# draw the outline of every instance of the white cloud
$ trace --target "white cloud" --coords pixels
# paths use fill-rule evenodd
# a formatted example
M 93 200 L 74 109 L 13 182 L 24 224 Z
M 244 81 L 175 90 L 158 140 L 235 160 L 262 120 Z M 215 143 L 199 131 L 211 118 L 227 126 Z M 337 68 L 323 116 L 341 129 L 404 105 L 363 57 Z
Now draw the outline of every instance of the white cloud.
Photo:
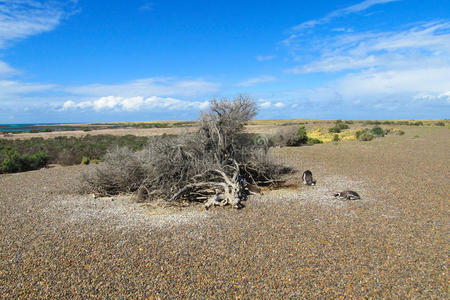
M 348 69 L 357 69 L 369 67 L 375 65 L 377 61 L 373 55 L 368 56 L 360 58 L 341 56 L 332 57 L 324 58 L 323 60 L 317 61 L 301 66 L 295 67 L 286 71 L 289 73 L 300 74 L 318 72 L 336 72 Z
M 55 85 L 46 84 L 22 83 L 22 82 L 10 80 L 0 80 L 0 99 L 4 99 L 12 97 L 17 95 L 30 94 L 28 93 L 47 91 L 55 88 Z
M 278 102 L 274 104 L 275 107 L 280 108 L 284 107 L 285 105 L 285 104 L 281 102 Z
M 6 63 L 2 61 L 0 61 L 0 77 L 3 77 L 11 75 L 17 73 L 17 71 Z
M 392 69 L 384 71 L 371 70 L 364 72 L 350 74 L 338 80 L 336 87 L 340 93 L 346 96 L 359 95 L 401 94 L 405 95 L 409 95 L 421 93 L 443 93 L 450 90 L 450 69 L 447 65 L 442 67 L 396 69 Z
M 264 101 L 260 104 L 258 105 L 263 109 L 267 109 L 271 107 L 281 108 L 285 107 L 285 103 L 281 102 L 277 102 L 274 104 L 270 101 L 266 101 L 262 100 Z
M 438 101 L 443 100 L 449 103 L 450 105 L 450 91 L 448 91 L 443 93 L 437 94 L 419 94 L 415 96 L 414 95 L 414 100 L 427 101 L 427 102 L 434 101 Z
M 7 42 L 28 37 L 29 36 L 52 30 L 60 23 L 62 19 L 72 11 L 77 1 L 46 1 L 24 0 L 5 0 L 0 2 L 0 48 L 4 48 Z
M 209 101 L 198 102 L 200 101 L 188 101 L 167 97 L 160 97 L 154 96 L 146 98 L 142 97 L 134 97 L 128 98 L 111 96 L 107 96 L 91 101 L 75 102 L 71 100 L 65 102 L 60 106 L 60 110 L 82 109 L 83 110 L 91 109 L 95 111 L 103 111 L 107 110 L 120 111 L 129 111 L 163 109 L 167 110 L 204 109 L 209 105 Z
M 406 67 L 419 64 L 437 64 L 441 65 L 450 63 L 450 23 L 428 23 L 420 26 L 415 26 L 409 29 L 397 32 L 391 32 L 343 34 L 321 40 L 315 40 L 310 50 L 320 54 L 319 59 L 293 68 L 286 71 L 296 74 L 318 72 L 339 72 L 337 71 L 360 69 L 370 67 L 398 67 L 400 64 Z M 297 60 L 302 60 L 302 56 L 310 55 L 301 53 L 297 55 Z
M 267 108 L 271 107 L 272 103 L 269 101 L 264 101 L 264 102 L 260 104 L 260 107 L 264 109 Z
M 432 22 L 419 25 L 416 24 L 400 31 L 351 33 L 339 34 L 328 38 L 312 40 L 309 49 L 319 57 L 311 62 L 306 60 L 311 57 L 310 52 L 300 52 L 295 49 L 298 61 L 307 62 L 286 71 L 293 74 L 319 73 L 330 73 L 343 72 L 325 84 L 330 89 L 323 97 L 324 101 L 328 99 L 349 103 L 357 101 L 362 105 L 370 105 L 392 109 L 397 108 L 419 98 L 428 99 L 433 98 L 435 104 L 448 105 L 447 98 L 443 95 L 450 90 L 450 34 L 450 22 Z M 306 93 L 306 99 L 315 99 L 310 94 Z M 304 91 L 299 95 L 305 95 Z
M 258 55 L 257 57 L 256 55 L 256 59 L 259 61 L 266 61 L 274 59 L 276 57 L 273 55 L 265 55 L 267 56 L 262 55 Z
M 238 83 L 237 86 L 246 87 L 252 86 L 257 84 L 271 82 L 276 80 L 275 76 L 263 75 L 258 77 L 248 79 L 248 80 Z
M 155 4 L 154 3 L 150 1 L 147 1 L 138 9 L 146 11 L 150 11 L 154 10 L 155 6 Z
M 217 92 L 219 89 L 219 84 L 201 79 L 192 79 L 158 78 L 146 78 L 125 83 L 113 84 L 93 84 L 89 85 L 68 87 L 64 88 L 65 91 L 73 94 L 80 95 L 97 96 L 101 97 L 107 95 L 111 95 L 125 97 L 134 97 L 139 96 L 143 97 L 158 96 L 181 97 L 199 97 L 211 94 Z
M 322 18 L 313 20 L 310 20 L 295 26 L 291 29 L 294 31 L 302 31 L 302 30 L 314 27 L 317 25 L 324 24 L 330 22 L 332 19 L 350 14 L 355 13 L 366 10 L 371 7 L 378 4 L 382 4 L 399 1 L 400 0 L 366 0 L 357 4 L 341 9 L 333 11 Z

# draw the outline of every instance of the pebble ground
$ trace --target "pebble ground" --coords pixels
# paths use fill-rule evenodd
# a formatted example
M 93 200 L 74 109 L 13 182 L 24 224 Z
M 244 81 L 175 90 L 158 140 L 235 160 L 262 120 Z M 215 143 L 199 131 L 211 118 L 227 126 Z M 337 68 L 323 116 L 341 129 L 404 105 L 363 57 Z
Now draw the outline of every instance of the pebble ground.
M 446 128 L 411 128 L 402 136 L 390 136 L 365 143 L 353 142 L 275 149 L 273 158 L 300 170 L 311 169 L 318 185 L 314 187 L 296 186 L 302 173 L 293 174 L 290 180 L 294 185 L 289 189 L 270 191 L 250 198 L 242 210 L 219 208 L 204 211 L 201 207 L 156 209 L 146 205 L 133 203 L 129 196 L 94 199 L 86 195 L 77 194 L 79 174 L 87 167 L 61 167 L 10 175 L 0 175 L 0 298 L 46 298 L 69 299 L 102 298 L 240 298 L 244 299 L 265 298 L 448 298 L 449 209 L 450 181 L 450 131 Z M 362 197 L 361 201 L 338 201 L 331 196 L 331 192 L 346 188 L 356 190 Z

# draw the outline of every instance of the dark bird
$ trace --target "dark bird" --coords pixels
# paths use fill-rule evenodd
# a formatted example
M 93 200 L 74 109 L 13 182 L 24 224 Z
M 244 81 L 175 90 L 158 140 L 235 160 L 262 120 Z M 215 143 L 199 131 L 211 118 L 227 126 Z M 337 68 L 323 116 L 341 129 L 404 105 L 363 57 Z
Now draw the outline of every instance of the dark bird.
M 317 181 L 313 180 L 312 173 L 310 170 L 305 170 L 307 171 L 303 172 L 302 178 L 303 180 L 303 184 L 308 185 L 315 185 Z
M 333 195 L 341 200 L 356 200 L 361 199 L 358 193 L 355 192 L 350 190 L 345 191 L 339 192 Z

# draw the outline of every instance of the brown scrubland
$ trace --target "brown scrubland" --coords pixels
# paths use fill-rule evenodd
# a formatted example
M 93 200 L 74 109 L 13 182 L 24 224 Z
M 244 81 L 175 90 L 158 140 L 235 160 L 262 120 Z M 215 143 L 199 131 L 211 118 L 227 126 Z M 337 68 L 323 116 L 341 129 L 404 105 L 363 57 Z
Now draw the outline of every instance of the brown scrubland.
M 0 295 L 4 298 L 85 298 L 89 297 L 218 298 L 334 298 L 341 297 L 364 298 L 448 298 L 449 197 L 450 191 L 450 136 L 448 127 L 405 127 L 403 136 L 390 135 L 367 142 L 351 141 L 296 147 L 271 148 L 268 154 L 272 161 L 291 168 L 296 172 L 285 175 L 286 184 L 282 188 L 264 189 L 262 193 L 249 196 L 243 209 L 220 208 L 205 210 L 203 205 L 163 206 L 151 202 L 135 203 L 134 195 L 124 194 L 96 198 L 82 192 L 81 174 L 96 166 L 57 167 L 15 174 L 0 174 Z M 333 197 L 332 193 L 346 189 L 356 190 L 361 197 L 359 201 L 342 201 Z M 312 170 L 317 186 L 301 185 L 301 174 L 306 169 Z M 193 130 L 184 128 L 126 129 L 136 135 L 146 130 Z M 280 126 L 265 124 L 265 129 Z

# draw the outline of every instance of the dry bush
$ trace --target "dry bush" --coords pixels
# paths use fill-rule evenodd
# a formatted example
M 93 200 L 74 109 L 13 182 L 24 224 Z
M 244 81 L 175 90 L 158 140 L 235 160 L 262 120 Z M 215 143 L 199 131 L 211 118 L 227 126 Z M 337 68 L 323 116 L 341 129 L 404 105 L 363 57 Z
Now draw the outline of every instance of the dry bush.
M 303 126 L 300 127 L 296 126 L 291 126 L 279 129 L 271 138 L 271 144 L 275 146 L 299 146 L 308 142 L 308 139 L 305 127 Z
M 279 175 L 286 170 L 271 163 L 267 158 L 268 145 L 266 141 L 252 135 L 243 132 L 245 122 L 253 118 L 257 112 L 255 103 L 248 97 L 240 95 L 231 101 L 226 99 L 211 101 L 209 110 L 201 115 L 199 122 L 201 127 L 196 132 L 175 137 L 169 137 L 152 140 L 144 150 L 134 153 L 124 148 L 117 148 L 107 154 L 105 158 L 105 163 L 97 167 L 89 174 L 85 175 L 85 180 L 93 192 L 102 195 L 108 195 L 139 190 L 139 195 L 146 195 L 147 199 L 163 199 L 170 202 L 176 201 L 205 202 L 207 208 L 213 205 L 225 205 L 230 204 L 236 208 L 241 207 L 241 202 L 245 197 L 248 185 L 269 184 L 277 182 Z

